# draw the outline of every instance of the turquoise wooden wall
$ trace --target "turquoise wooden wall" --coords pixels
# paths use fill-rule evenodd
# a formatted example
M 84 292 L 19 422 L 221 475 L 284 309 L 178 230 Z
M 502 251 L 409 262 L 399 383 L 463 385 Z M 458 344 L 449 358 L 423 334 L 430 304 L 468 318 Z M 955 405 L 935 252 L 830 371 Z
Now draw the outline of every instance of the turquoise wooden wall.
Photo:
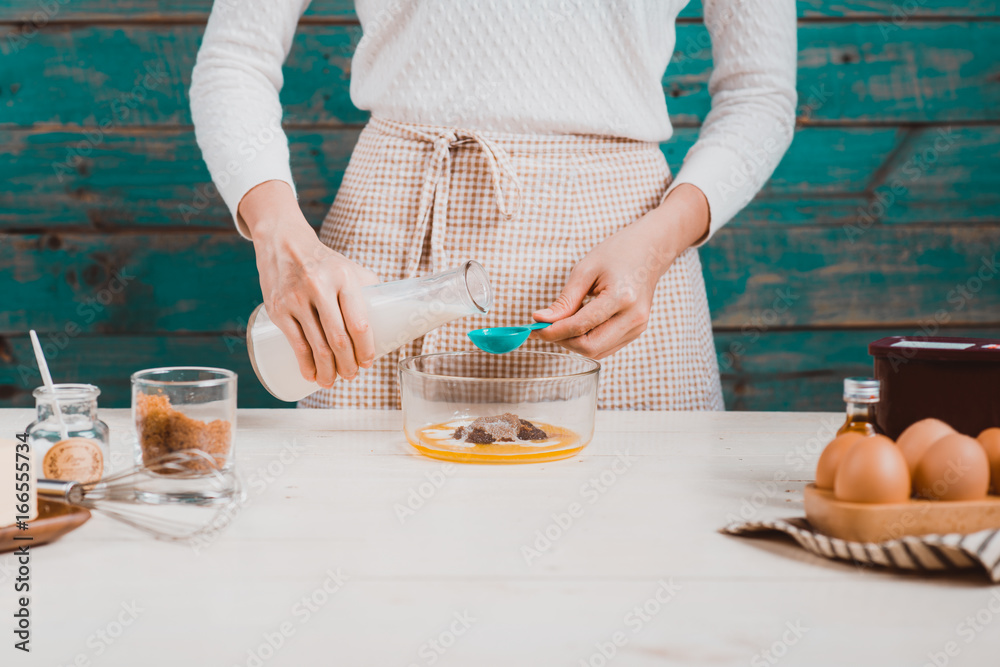
M 792 147 L 763 193 L 702 252 L 729 409 L 839 409 L 840 377 L 869 370 L 866 343 L 884 335 L 938 330 L 954 335 L 1000 335 L 1000 122 L 1000 10 L 995 0 L 910 0 L 899 2 L 809 0 L 800 3 L 798 132 Z M 193 137 L 186 92 L 210 0 L 5 0 L 0 12 L 0 406 L 28 406 L 38 380 L 26 335 L 29 326 L 40 330 L 57 380 L 94 382 L 104 389 L 103 405 L 127 406 L 129 372 L 154 365 L 205 364 L 235 368 L 241 375 L 241 406 L 276 406 L 251 375 L 243 339 L 244 319 L 260 299 L 251 246 L 237 236 L 210 182 Z M 348 0 L 316 0 L 301 24 L 286 70 L 285 123 L 292 142 L 293 166 L 304 210 L 317 224 L 332 200 L 365 115 L 351 105 L 348 93 L 350 56 L 360 34 Z M 676 170 L 709 107 L 707 84 L 712 60 L 695 1 L 682 14 L 676 55 L 663 84 L 678 131 L 662 149 Z

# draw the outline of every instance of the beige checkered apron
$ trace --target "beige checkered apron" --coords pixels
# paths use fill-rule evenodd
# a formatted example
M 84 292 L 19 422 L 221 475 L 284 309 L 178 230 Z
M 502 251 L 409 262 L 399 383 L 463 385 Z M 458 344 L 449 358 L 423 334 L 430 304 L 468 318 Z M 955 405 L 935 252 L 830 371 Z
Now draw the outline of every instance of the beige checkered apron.
M 474 349 L 465 332 L 480 327 L 521 325 L 532 321 L 531 312 L 550 304 L 561 291 L 572 268 L 601 241 L 657 206 L 670 182 L 669 168 L 657 144 L 602 136 L 508 134 L 414 125 L 373 118 L 362 132 L 335 201 L 320 230 L 321 241 L 387 281 L 439 272 L 474 258 L 486 267 L 495 291 L 495 308 L 486 316 L 464 318 L 443 327 L 383 357 L 352 382 L 339 381 L 301 401 L 299 407 L 339 407 L 398 408 L 397 362 L 412 354 Z M 639 338 L 601 363 L 600 409 L 723 409 L 711 324 L 698 252 L 692 248 L 680 255 L 658 284 L 647 329 Z M 530 339 L 523 348 L 566 352 L 554 344 Z

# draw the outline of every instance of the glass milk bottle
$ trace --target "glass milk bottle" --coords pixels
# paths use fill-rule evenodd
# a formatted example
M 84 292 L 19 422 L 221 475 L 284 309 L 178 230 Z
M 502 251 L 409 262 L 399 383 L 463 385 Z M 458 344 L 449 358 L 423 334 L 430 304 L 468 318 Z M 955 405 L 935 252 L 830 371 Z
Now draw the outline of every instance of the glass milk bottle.
M 457 268 L 426 277 L 383 283 L 362 288 L 362 293 L 368 308 L 369 323 L 374 339 L 376 359 L 435 329 L 461 317 L 489 312 L 493 302 L 493 293 L 486 270 L 477 261 L 469 260 Z M 271 320 L 262 303 L 250 316 L 247 331 L 248 350 L 254 371 L 262 385 L 275 397 L 290 402 L 303 399 L 321 388 L 319 384 L 308 381 L 301 376 L 293 349 L 284 335 Z
M 35 456 L 35 470 L 38 477 L 86 483 L 99 481 L 109 469 L 110 461 L 109 434 L 108 426 L 98 418 L 98 398 L 100 391 L 96 386 L 87 384 L 54 384 L 52 393 L 45 387 L 36 388 L 33 393 L 36 400 L 37 419 L 26 428 L 27 435 Z M 65 438 L 62 430 L 63 424 L 66 430 Z

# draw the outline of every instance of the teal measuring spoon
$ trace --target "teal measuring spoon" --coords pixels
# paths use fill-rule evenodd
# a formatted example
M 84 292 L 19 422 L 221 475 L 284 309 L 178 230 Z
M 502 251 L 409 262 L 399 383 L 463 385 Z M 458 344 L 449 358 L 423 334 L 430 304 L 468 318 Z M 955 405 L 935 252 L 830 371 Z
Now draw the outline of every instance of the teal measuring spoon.
M 521 346 L 527 339 L 532 331 L 548 327 L 552 323 L 537 322 L 529 326 L 511 327 L 500 327 L 486 328 L 469 331 L 468 336 L 477 347 L 484 351 L 494 354 L 503 354 L 514 350 Z

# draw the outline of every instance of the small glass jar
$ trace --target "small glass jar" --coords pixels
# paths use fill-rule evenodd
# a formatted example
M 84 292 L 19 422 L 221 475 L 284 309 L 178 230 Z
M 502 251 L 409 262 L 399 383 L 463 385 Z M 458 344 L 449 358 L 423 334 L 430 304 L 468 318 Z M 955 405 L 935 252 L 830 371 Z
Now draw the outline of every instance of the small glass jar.
M 166 367 L 139 371 L 132 375 L 132 410 L 136 436 L 135 459 L 137 465 L 144 466 L 169 454 L 183 450 L 199 450 L 207 455 L 204 464 L 195 461 L 184 465 L 193 471 L 211 471 L 213 458 L 217 468 L 227 472 L 233 465 L 237 401 L 237 373 L 226 369 L 203 367 Z
M 88 483 L 99 481 L 110 469 L 109 427 L 98 416 L 98 397 L 101 391 L 91 384 L 55 384 L 52 391 L 44 387 L 37 387 L 32 394 L 36 400 L 37 419 L 25 429 L 35 457 L 37 475 L 42 478 Z
M 875 413 L 880 397 L 880 383 L 878 379 L 863 377 L 850 377 L 844 379 L 844 391 L 843 398 L 846 404 L 846 420 L 836 435 L 840 435 L 849 432 L 856 432 L 866 436 L 877 434 Z

